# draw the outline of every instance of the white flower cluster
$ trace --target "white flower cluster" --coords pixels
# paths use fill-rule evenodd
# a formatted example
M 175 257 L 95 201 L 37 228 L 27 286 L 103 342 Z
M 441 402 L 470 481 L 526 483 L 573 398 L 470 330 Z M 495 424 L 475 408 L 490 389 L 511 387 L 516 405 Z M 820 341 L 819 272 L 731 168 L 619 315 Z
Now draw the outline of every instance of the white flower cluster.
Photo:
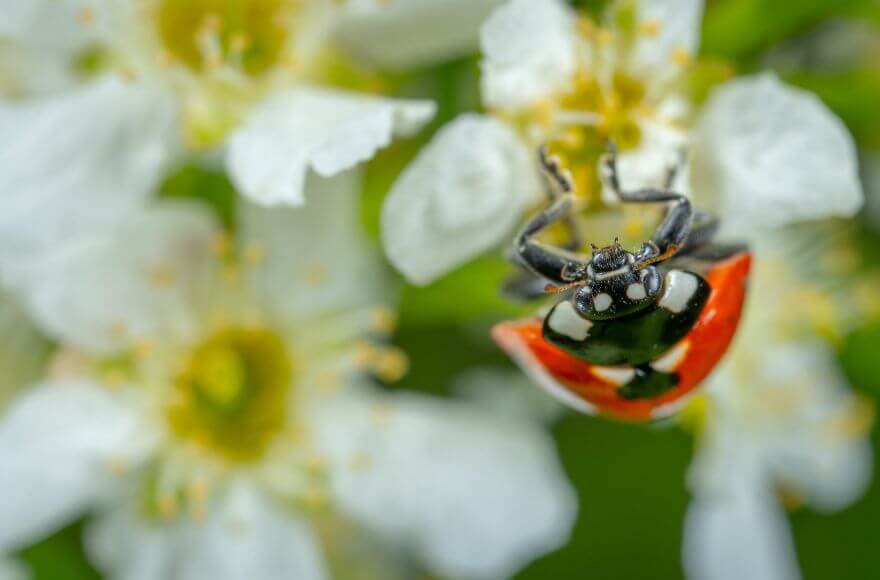
M 799 577 L 778 491 L 823 510 L 840 508 L 860 496 L 871 474 L 871 455 L 865 436 L 870 414 L 837 374 L 826 345 L 791 322 L 802 289 L 783 229 L 794 222 L 854 214 L 863 203 L 854 145 L 844 126 L 819 100 L 767 73 L 713 84 L 706 99 L 694 93 L 702 0 L 615 0 L 598 23 L 556 0 L 0 0 L 0 363 L 0 579 L 27 577 L 13 554 L 86 516 L 85 547 L 91 561 L 108 578 L 149 580 L 407 578 L 420 571 L 446 578 L 504 578 L 568 541 L 578 503 L 542 422 L 517 402 L 455 400 L 377 388 L 371 376 L 392 380 L 405 372 L 406 355 L 386 343 L 394 324 L 392 282 L 359 224 L 360 166 L 398 137 L 412 136 L 435 116 L 433 101 L 382 97 L 373 70 L 398 71 L 480 51 L 480 93 L 487 112 L 464 112 L 439 130 L 392 185 L 381 209 L 381 237 L 388 260 L 414 285 L 426 285 L 487 251 L 499 249 L 541 200 L 534 151 L 548 142 L 572 170 L 582 210 L 589 215 L 617 210 L 598 184 L 598 159 L 609 139 L 618 143 L 626 186 L 655 182 L 681 151 L 689 159 L 676 187 L 724 217 L 724 235 L 750 240 L 758 255 L 745 326 L 727 361 L 685 415 L 696 418 L 699 445 L 690 480 L 694 498 L 685 526 L 684 563 L 690 580 Z M 158 196 L 161 185 L 186 166 L 227 179 L 237 193 L 228 229 L 201 203 Z M 499 377 L 477 372 L 464 382 L 496 387 Z

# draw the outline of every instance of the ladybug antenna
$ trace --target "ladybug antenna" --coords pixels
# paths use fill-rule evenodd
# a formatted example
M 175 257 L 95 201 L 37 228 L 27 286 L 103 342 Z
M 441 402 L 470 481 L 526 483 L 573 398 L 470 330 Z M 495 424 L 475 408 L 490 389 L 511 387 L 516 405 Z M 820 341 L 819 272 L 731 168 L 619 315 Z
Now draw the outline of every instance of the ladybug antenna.
M 558 286 L 553 284 L 548 284 L 544 287 L 544 291 L 548 293 L 556 294 L 563 293 L 571 289 L 578 287 L 584 286 L 588 283 L 585 279 L 580 281 L 574 282 L 567 284 Z

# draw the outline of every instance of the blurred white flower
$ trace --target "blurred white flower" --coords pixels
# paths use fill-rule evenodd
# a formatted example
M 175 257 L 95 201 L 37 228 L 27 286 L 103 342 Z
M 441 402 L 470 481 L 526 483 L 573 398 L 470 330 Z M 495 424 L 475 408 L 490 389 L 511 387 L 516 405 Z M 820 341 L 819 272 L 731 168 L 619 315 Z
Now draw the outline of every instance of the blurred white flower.
M 0 556 L 0 580 L 28 580 L 30 577 L 29 571 L 20 563 L 11 559 Z
M 572 171 L 582 202 L 591 207 L 612 201 L 598 192 L 597 159 L 610 137 L 622 148 L 621 173 L 625 188 L 656 184 L 681 150 L 687 148 L 694 175 L 684 170 L 676 187 L 694 196 L 698 203 L 733 215 L 738 235 L 798 219 L 855 213 L 861 201 L 853 143 L 843 126 L 814 96 L 787 86 L 769 74 L 735 80 L 716 89 L 705 108 L 698 107 L 691 88 L 703 4 L 700 0 L 620 0 L 612 3 L 601 26 L 582 16 L 560 0 L 511 0 L 494 12 L 482 28 L 482 94 L 490 115 L 465 115 L 448 125 L 403 173 L 387 197 L 383 214 L 383 241 L 390 260 L 415 284 L 424 284 L 504 241 L 538 194 L 534 150 L 546 141 Z M 454 190 L 436 183 L 456 183 Z M 425 208 L 443 207 L 442 214 Z
M 795 505 L 805 504 L 822 511 L 841 509 L 859 497 L 869 484 L 872 468 L 872 454 L 868 438 L 873 416 L 873 407 L 850 392 L 828 346 L 809 327 L 809 314 L 821 297 L 791 267 L 798 259 L 795 252 L 779 253 L 786 244 L 783 238 L 775 238 L 757 249 L 758 260 L 750 282 L 750 306 L 734 347 L 708 385 L 703 400 L 702 431 L 690 479 L 694 497 L 685 525 L 684 560 L 690 580 L 718 580 L 746 578 L 773 580 L 799 579 L 800 575 L 792 539 L 779 497 Z
M 398 136 L 412 134 L 433 116 L 435 106 L 429 101 L 392 99 L 377 95 L 377 78 L 352 66 L 334 41 L 351 38 L 358 58 L 373 66 L 371 43 L 389 44 L 389 38 L 415 38 L 413 61 L 457 53 L 470 33 L 474 42 L 477 20 L 490 4 L 482 1 L 480 10 L 466 10 L 461 0 L 401 0 L 368 10 L 365 1 L 348 4 L 327 0 L 206 0 L 1 0 L 0 5 L 0 95 L 0 153 L 6 169 L 0 184 L 0 256 L 12 260 L 65 239 L 79 228 L 104 224 L 152 194 L 168 168 L 195 154 L 210 153 L 212 159 L 225 158 L 226 167 L 242 195 L 262 204 L 304 204 L 303 185 L 309 171 L 328 178 L 368 159 Z M 410 50 L 403 41 L 392 45 L 396 56 L 407 59 Z M 362 34 L 360 24 L 382 30 L 381 34 Z
M 340 42 L 354 54 L 392 70 L 435 63 L 453 57 L 464 56 L 473 52 L 478 46 L 479 30 L 482 23 L 502 0 L 378 0 L 347 0 L 347 10 L 339 26 L 338 35 Z
M 0 380 L 0 413 L 4 408 L 6 403 L 16 395 L 20 389 L 26 386 L 43 374 L 50 350 L 49 342 L 38 330 L 18 303 L 5 293 L 0 292 L 0 366 L 3 370 Z
M 0 421 L 0 551 L 18 550 L 87 511 L 100 515 L 87 531 L 87 549 L 97 565 L 112 578 L 317 579 L 342 576 L 338 567 L 378 566 L 377 578 L 393 578 L 401 550 L 426 570 L 442 577 L 501 578 L 567 540 L 577 507 L 549 437 L 533 421 L 482 414 L 474 406 L 413 394 L 379 392 L 364 377 L 368 371 L 392 380 L 406 368 L 401 352 L 376 343 L 394 324 L 388 311 L 373 306 L 383 295 L 372 254 L 357 228 L 357 207 L 353 203 L 349 172 L 332 180 L 318 180 L 313 202 L 301 210 L 266 209 L 247 204 L 239 213 L 237 240 L 219 235 L 206 214 L 191 206 L 160 206 L 90 238 L 83 236 L 53 255 L 50 262 L 25 273 L 29 310 L 64 344 L 48 379 L 24 393 Z

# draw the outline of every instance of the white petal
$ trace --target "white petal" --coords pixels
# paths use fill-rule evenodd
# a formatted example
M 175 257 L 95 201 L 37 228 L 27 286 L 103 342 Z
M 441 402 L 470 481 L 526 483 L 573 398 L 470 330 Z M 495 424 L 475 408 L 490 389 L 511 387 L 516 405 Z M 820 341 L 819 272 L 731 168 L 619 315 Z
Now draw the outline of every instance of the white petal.
M 186 557 L 186 548 L 178 526 L 168 523 L 138 519 L 133 507 L 125 505 L 117 508 L 91 522 L 84 535 L 84 546 L 91 561 L 104 573 L 105 577 L 115 580 L 141 580 L 172 579 L 177 561 L 182 557 Z
M 733 81 L 716 90 L 700 120 L 696 131 L 693 155 L 694 196 L 719 196 L 717 205 L 729 231 L 740 236 L 796 221 L 854 214 L 861 206 L 863 197 L 857 173 L 857 163 L 854 143 L 842 123 L 813 95 L 782 84 L 773 74 L 768 74 Z
M 94 14 L 95 0 L 28 0 L 23 2 L 19 0 L 0 0 L 0 12 L 4 16 L 0 21 L 0 36 L 16 43 L 23 43 L 51 50 L 59 55 L 71 56 L 75 50 L 83 48 L 95 39 L 97 25 L 94 21 L 86 22 L 82 16 L 84 9 L 90 9 Z
M 760 488 L 740 485 L 717 495 L 699 495 L 691 502 L 685 522 L 683 554 L 687 580 L 796 580 L 800 577 L 793 543 L 784 513 L 768 493 Z
M 349 309 L 381 302 L 387 289 L 382 276 L 375 275 L 382 267 L 377 249 L 372 247 L 361 228 L 359 211 L 360 173 L 352 169 L 328 180 L 312 174 L 306 183 L 310 202 L 302 208 L 271 208 L 243 202 L 240 214 L 240 227 L 247 244 L 258 244 L 265 251 L 265 260 L 259 268 L 251 268 L 252 284 L 262 289 L 259 293 L 272 303 L 276 311 L 285 313 L 296 319 L 305 316 L 316 316 L 332 310 Z
M 562 472 L 551 440 L 530 421 L 520 422 L 479 412 L 467 406 L 414 395 L 399 395 L 377 399 L 336 399 L 317 423 L 316 442 L 330 462 L 331 487 L 340 506 L 368 527 L 415 550 L 433 573 L 446 577 L 506 578 L 533 559 L 567 542 L 576 513 L 576 500 Z
M 380 149 L 389 145 L 394 136 L 412 134 L 433 116 L 435 108 L 431 102 L 397 100 L 316 89 L 299 89 L 277 95 L 260 106 L 230 140 L 228 156 L 228 167 L 234 181 L 241 192 L 256 202 L 269 205 L 282 203 L 298 205 L 304 202 L 303 191 L 308 170 L 312 169 L 321 176 L 329 177 L 369 159 Z
M 203 525 L 192 528 L 192 544 L 181 564 L 179 580 L 238 580 L 249 578 L 264 580 L 322 580 L 327 577 L 318 543 L 307 525 L 280 505 L 275 505 L 252 489 L 240 484 L 232 488 Z
M 382 238 L 389 260 L 415 284 L 426 284 L 455 267 L 506 240 L 525 209 L 540 192 L 534 169 L 535 163 L 529 151 L 510 128 L 493 118 L 465 114 L 440 131 L 401 175 L 387 196 L 382 210 Z
M 646 121 L 641 123 L 642 137 L 640 145 L 637 149 L 621 152 L 618 158 L 618 170 L 623 190 L 630 191 L 645 188 L 655 188 L 663 184 L 670 169 L 680 163 L 680 155 L 685 151 L 687 136 L 681 130 L 659 123 Z M 689 195 L 687 166 L 679 170 L 673 189 Z M 602 198 L 609 205 L 620 204 L 618 195 L 603 184 Z
M 536 388 L 520 371 L 503 371 L 490 367 L 471 369 L 455 379 L 451 390 L 463 399 L 479 407 L 485 412 L 523 420 L 531 420 L 541 423 L 552 424 L 563 414 L 565 408 L 546 392 Z
M 92 352 L 106 352 L 139 338 L 183 339 L 192 328 L 188 301 L 191 279 L 195 278 L 211 253 L 211 243 L 214 226 L 210 214 L 201 207 L 168 204 L 162 207 L 131 215 L 117 225 L 89 236 L 83 235 L 47 256 L 21 275 L 22 293 L 30 312 L 42 326 L 58 338 Z
M 114 482 L 108 469 L 109 461 L 135 460 L 146 451 L 139 444 L 149 435 L 139 432 L 135 420 L 122 401 L 99 387 L 88 383 L 66 382 L 36 387 L 23 396 L 0 420 L 0 551 L 14 549 L 39 539 L 81 513 L 106 493 Z
M 27 260 L 32 252 L 68 242 L 71 235 L 114 220 L 141 203 L 157 184 L 168 159 L 173 136 L 174 109 L 165 97 L 129 86 L 119 80 L 107 79 L 69 93 L 33 100 L 0 104 L 0 156 L 3 160 L 4 174 L 0 186 L 0 257 L 2 266 Z
M 30 576 L 29 570 L 24 565 L 19 562 L 6 557 L 0 556 L 0 580 L 28 580 Z
M 339 36 L 343 44 L 354 55 L 368 60 L 383 67 L 394 69 L 426 65 L 469 54 L 477 49 L 480 26 L 493 10 L 503 0 L 399 0 L 389 3 L 378 0 L 365 0 L 347 3 L 347 12 L 339 26 Z
M 660 25 L 656 36 L 640 34 L 632 57 L 637 71 L 655 75 L 659 70 L 673 65 L 675 52 L 683 51 L 692 56 L 696 54 L 699 47 L 701 24 L 704 6 L 703 0 L 638 0 L 637 5 L 637 27 L 648 25 Z
M 481 45 L 484 58 L 482 62 L 482 94 L 485 105 L 506 109 L 517 109 L 531 105 L 557 91 L 570 80 L 576 65 L 575 16 L 565 3 L 559 0 L 511 0 L 496 10 L 483 26 L 481 37 Z
M 0 290 L 0 368 L 5 369 L 0 379 L 0 413 L 4 409 L 4 405 L 21 389 L 29 385 L 41 375 L 49 354 L 50 346 L 48 340 L 39 333 L 34 324 L 15 300 L 6 293 Z
M 766 389 L 764 395 L 776 400 L 787 396 L 793 400 L 786 414 L 765 425 L 764 442 L 771 470 L 777 481 L 793 492 L 802 494 L 805 501 L 812 507 L 826 511 L 842 509 L 860 497 L 871 482 L 873 455 L 866 431 L 866 417 L 872 412 L 848 390 L 846 379 L 842 376 L 832 353 L 821 345 L 805 343 L 781 346 L 767 351 L 760 370 L 766 382 L 780 386 L 775 389 Z

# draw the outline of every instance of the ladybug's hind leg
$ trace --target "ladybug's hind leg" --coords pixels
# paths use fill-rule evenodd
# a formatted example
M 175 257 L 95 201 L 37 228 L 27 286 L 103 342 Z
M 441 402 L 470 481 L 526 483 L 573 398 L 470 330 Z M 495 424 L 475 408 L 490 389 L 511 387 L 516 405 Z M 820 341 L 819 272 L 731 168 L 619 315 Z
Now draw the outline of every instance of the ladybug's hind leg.
M 681 254 L 694 251 L 711 243 L 718 231 L 720 223 L 717 217 L 702 210 L 695 210 L 690 230 L 687 237 L 678 253 Z

